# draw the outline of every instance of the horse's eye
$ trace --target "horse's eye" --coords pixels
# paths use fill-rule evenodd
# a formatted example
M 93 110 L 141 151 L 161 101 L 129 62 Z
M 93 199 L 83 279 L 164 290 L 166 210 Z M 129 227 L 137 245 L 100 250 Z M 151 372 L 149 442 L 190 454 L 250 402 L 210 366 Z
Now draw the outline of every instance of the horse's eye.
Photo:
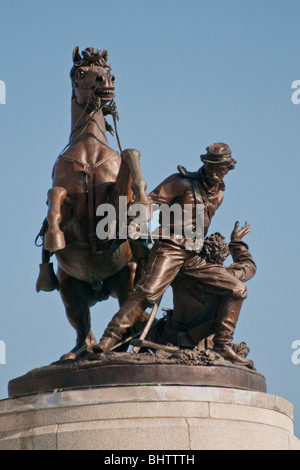
M 76 75 L 78 76 L 76 77 L 81 77 L 81 78 L 85 75 L 85 71 L 82 69 L 80 69 L 78 70 Z

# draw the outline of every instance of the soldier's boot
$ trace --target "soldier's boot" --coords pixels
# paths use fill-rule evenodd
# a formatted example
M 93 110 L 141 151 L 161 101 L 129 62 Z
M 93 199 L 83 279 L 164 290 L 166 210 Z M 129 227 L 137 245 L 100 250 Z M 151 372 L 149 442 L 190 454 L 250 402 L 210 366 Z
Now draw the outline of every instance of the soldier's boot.
M 216 317 L 214 343 L 213 350 L 226 359 L 239 364 L 247 366 L 252 364 L 252 362 L 241 356 L 236 353 L 231 346 L 232 341 L 236 324 L 237 323 L 243 300 L 244 299 L 238 299 L 231 297 L 225 297 L 220 300 Z
M 133 326 L 135 322 L 139 320 L 143 314 L 145 309 L 150 305 L 144 298 L 143 292 L 136 291 L 131 294 L 122 305 L 119 311 L 114 316 L 108 325 L 99 343 L 93 347 L 93 352 L 109 352 L 122 338 L 129 328 Z

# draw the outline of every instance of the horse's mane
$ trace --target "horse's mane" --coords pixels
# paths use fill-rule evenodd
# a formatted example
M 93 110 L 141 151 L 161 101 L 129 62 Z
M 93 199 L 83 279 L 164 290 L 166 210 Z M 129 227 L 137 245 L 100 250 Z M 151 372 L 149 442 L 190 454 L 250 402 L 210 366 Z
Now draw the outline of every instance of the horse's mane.
M 79 47 L 78 46 L 73 49 L 73 65 L 70 72 L 70 76 L 72 80 L 75 78 L 76 70 L 81 67 L 87 66 L 90 67 L 94 67 L 98 66 L 103 68 L 109 76 L 111 73 L 111 65 L 107 64 L 108 54 L 107 49 L 100 50 L 90 47 L 86 48 L 85 50 L 80 53 Z M 118 116 L 116 111 L 116 107 L 106 106 L 103 110 L 104 116 L 111 114 L 115 114 L 118 119 Z M 105 120 L 106 130 L 114 136 L 114 131 L 111 125 Z
M 79 67 L 88 66 L 90 67 L 99 66 L 106 70 L 109 75 L 111 70 L 111 65 L 107 64 L 108 55 L 108 51 L 105 49 L 102 51 L 91 47 L 87 48 L 83 51 L 81 57 L 78 45 L 73 52 L 73 60 L 74 64 L 70 72 L 70 76 L 72 79 L 75 75 L 76 71 Z

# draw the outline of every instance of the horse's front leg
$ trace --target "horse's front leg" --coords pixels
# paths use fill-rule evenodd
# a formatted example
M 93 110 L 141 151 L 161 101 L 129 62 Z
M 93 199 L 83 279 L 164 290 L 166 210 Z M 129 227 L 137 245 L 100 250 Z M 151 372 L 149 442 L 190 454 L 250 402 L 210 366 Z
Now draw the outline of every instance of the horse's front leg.
M 127 149 L 121 152 L 122 161 L 118 175 L 111 192 L 109 201 L 115 208 L 118 212 L 119 198 L 121 196 L 127 196 L 127 201 L 129 204 L 132 200 L 133 193 L 134 193 L 135 201 L 142 204 L 149 204 L 149 200 L 146 194 L 146 189 L 147 185 L 142 173 L 140 163 L 140 151 L 133 149 Z
M 67 196 L 67 192 L 65 188 L 61 187 L 54 187 L 48 191 L 48 202 L 47 200 L 48 208 L 47 220 L 48 222 L 48 229 L 44 237 L 44 248 L 51 252 L 55 252 L 63 249 L 66 247 L 64 234 L 60 228 L 60 224 L 62 220 L 62 215 L 61 211 L 62 205 L 65 200 Z
M 135 199 L 137 203 L 146 204 L 146 205 L 150 202 L 146 194 L 146 189 L 147 185 L 142 173 L 140 163 L 140 151 L 133 149 L 125 149 L 121 155 L 123 160 L 128 166 L 132 182 L 131 186 L 133 191 L 135 195 Z

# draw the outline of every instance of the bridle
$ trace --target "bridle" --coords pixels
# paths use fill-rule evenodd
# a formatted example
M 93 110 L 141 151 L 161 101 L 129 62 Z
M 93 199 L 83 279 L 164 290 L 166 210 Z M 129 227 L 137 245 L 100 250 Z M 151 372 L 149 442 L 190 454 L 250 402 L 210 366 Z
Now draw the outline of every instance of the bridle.
M 92 121 L 95 115 L 101 108 L 100 102 L 97 98 L 96 103 L 98 103 L 93 110 L 85 124 L 81 124 L 81 121 L 84 115 L 88 113 L 88 108 L 91 104 L 90 99 L 86 104 L 83 109 L 72 130 L 69 138 L 69 142 L 61 152 L 56 160 L 63 159 L 82 168 L 86 176 L 86 183 L 88 199 L 89 230 L 89 238 L 93 253 L 98 253 L 97 244 L 97 237 L 94 228 L 94 217 L 95 213 L 94 200 L 94 174 L 98 167 L 110 159 L 110 158 L 118 152 L 113 151 L 103 160 L 98 161 L 94 164 L 86 164 L 66 154 L 65 151 L 82 136 Z M 111 114 L 113 118 L 118 145 L 121 153 L 122 152 L 116 124 L 118 117 L 116 106 L 114 102 L 105 105 L 107 114 Z M 72 140 L 72 136 L 76 130 L 80 129 L 83 126 L 79 134 Z M 106 146 L 106 144 L 97 138 L 99 142 Z M 76 104 L 80 106 L 77 102 Z M 102 133 L 104 132 L 100 129 Z
M 81 124 L 78 124 L 81 120 L 84 115 L 88 113 L 88 109 L 91 105 L 91 100 L 87 101 L 84 107 L 82 112 L 76 122 L 70 134 L 69 141 L 68 143 L 60 153 L 58 158 L 74 143 L 82 136 L 87 129 L 96 114 L 100 109 L 104 107 L 101 107 L 101 102 L 99 99 L 95 99 L 96 104 L 90 116 L 85 125 Z M 107 110 L 107 114 L 111 114 L 113 119 L 116 137 L 119 149 L 122 154 L 122 149 L 117 129 L 117 121 L 119 118 L 115 102 L 111 101 L 110 103 L 105 105 L 105 108 Z M 72 135 L 79 129 L 83 126 L 83 128 L 79 134 L 72 141 L 71 139 Z M 76 100 L 74 97 L 75 102 L 78 107 L 82 107 Z M 103 143 L 105 142 L 98 141 L 104 145 L 107 145 Z M 100 98 L 95 95 L 94 95 L 95 98 Z

